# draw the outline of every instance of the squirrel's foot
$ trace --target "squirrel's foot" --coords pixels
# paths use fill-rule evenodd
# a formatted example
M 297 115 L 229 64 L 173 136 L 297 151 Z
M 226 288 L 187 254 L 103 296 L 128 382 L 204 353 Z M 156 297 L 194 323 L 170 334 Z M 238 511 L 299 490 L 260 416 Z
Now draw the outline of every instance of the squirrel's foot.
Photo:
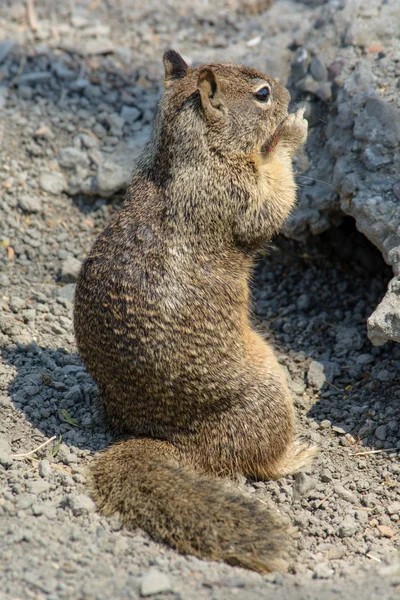
M 301 107 L 296 112 L 288 114 L 284 121 L 279 125 L 273 137 L 273 147 L 270 149 L 273 150 L 278 147 L 282 147 L 288 150 L 291 156 L 302 144 L 304 144 L 307 138 L 308 126 L 308 122 L 304 117 L 305 107 Z

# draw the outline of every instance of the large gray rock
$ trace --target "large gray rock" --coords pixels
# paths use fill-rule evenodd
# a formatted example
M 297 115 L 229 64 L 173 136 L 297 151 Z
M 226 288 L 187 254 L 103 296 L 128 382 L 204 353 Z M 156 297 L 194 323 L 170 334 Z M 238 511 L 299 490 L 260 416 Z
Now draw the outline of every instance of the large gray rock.
M 333 27 L 328 37 L 311 26 L 303 48 L 297 50 L 292 67 L 291 86 L 302 92 L 306 78 L 314 78 L 316 85 L 323 74 L 323 64 L 327 65 L 334 95 L 332 99 L 325 103 L 310 84 L 303 97 L 308 103 L 310 133 L 306 148 L 308 160 L 301 160 L 297 170 L 301 172 L 298 208 L 287 224 L 285 231 L 287 235 L 299 239 L 309 232 L 317 234 L 337 223 L 341 214 L 352 215 L 358 228 L 381 252 L 386 262 L 393 267 L 394 275 L 400 277 L 400 101 L 397 72 L 400 53 L 400 3 L 375 0 L 365 3 L 354 0 L 348 0 L 335 9 L 330 3 L 320 8 L 320 21 L 332 19 Z M 387 294 L 368 321 L 368 334 L 373 344 L 380 345 L 389 340 L 400 341 L 400 296 L 397 290 L 397 278 L 390 282 Z M 304 68 L 299 77 L 298 58 L 301 52 L 304 58 Z

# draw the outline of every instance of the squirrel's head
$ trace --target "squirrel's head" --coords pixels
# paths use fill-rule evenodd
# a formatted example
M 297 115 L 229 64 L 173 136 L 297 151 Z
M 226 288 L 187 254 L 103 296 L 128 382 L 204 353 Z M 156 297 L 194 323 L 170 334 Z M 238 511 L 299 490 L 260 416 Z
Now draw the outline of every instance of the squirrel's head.
M 193 136 L 199 135 L 213 151 L 223 153 L 253 153 L 268 145 L 277 127 L 287 115 L 290 96 L 288 91 L 271 78 L 251 68 L 230 64 L 210 64 L 192 70 L 177 52 L 170 50 L 164 54 L 165 82 L 165 91 L 163 101 L 163 125 L 176 142 L 182 144 L 190 134 L 192 149 L 196 148 Z

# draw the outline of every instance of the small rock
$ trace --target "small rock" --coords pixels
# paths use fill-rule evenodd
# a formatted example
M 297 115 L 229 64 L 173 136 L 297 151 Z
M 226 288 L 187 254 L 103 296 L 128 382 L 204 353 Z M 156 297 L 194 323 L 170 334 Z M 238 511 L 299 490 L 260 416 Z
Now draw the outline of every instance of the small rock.
M 9 306 L 13 313 L 17 314 L 21 312 L 21 310 L 25 308 L 26 306 L 26 302 L 22 299 L 16 296 L 12 296 L 9 302 Z
M 322 364 L 316 361 L 311 361 L 308 372 L 308 384 L 317 390 L 321 390 L 326 380 L 324 372 L 324 368 Z
M 397 198 L 400 200 L 400 182 L 398 182 L 393 185 L 392 189 Z
M 383 126 L 393 130 L 398 135 L 395 137 L 399 137 L 400 131 L 400 112 L 398 108 L 385 100 L 376 96 L 368 98 L 366 105 L 366 111 L 369 117 L 375 117 L 380 123 Z
M 80 136 L 82 143 L 86 148 L 94 148 L 98 146 L 98 141 L 95 135 L 90 135 L 85 133 L 81 133 Z
M 94 183 L 94 187 L 99 195 L 103 197 L 110 197 L 116 192 L 127 187 L 129 184 L 131 176 L 131 169 L 127 170 L 112 161 L 105 161 L 104 163 L 100 164 L 98 170 Z
M 81 395 L 81 389 L 79 385 L 74 385 L 68 390 L 64 396 L 64 397 L 68 402 L 69 400 L 69 406 L 73 406 L 75 402 L 76 402 L 80 399 Z
M 8 87 L 4 85 L 0 85 L 0 111 L 3 109 L 6 103 L 9 91 Z
M 316 487 L 316 481 L 312 478 L 302 472 L 298 472 L 295 477 L 295 481 L 293 491 L 293 500 L 298 501 L 307 495 L 309 491 L 310 491 Z
M 65 285 L 57 290 L 57 299 L 61 304 L 65 305 L 65 303 L 72 303 L 73 301 L 74 296 L 76 287 L 76 284 L 69 284 Z
M 77 281 L 79 273 L 81 266 L 81 261 L 71 256 L 64 261 L 62 266 L 61 273 L 61 281 L 65 283 L 74 283 Z
M 387 511 L 389 515 L 398 514 L 400 514 L 400 501 L 395 501 L 387 506 Z
M 22 99 L 27 100 L 31 100 L 33 96 L 33 92 L 32 88 L 27 85 L 18 85 L 18 94 Z
M 373 362 L 374 362 L 374 357 L 370 354 L 362 354 L 357 357 L 357 363 L 362 366 L 370 364 Z
M 363 339 L 356 327 L 348 327 L 342 326 L 337 328 L 336 333 L 336 349 L 337 351 L 349 353 L 352 350 L 360 350 L 363 344 Z
M 358 432 L 358 435 L 361 439 L 373 433 L 374 429 L 374 423 L 371 419 L 367 419 L 365 423 L 361 426 Z
M 367 146 L 364 151 L 361 155 L 361 159 L 364 164 L 369 171 L 374 171 L 385 164 L 389 164 L 392 160 L 389 156 L 384 156 L 378 149 L 378 145 L 374 148 L 370 146 Z
M 379 425 L 375 430 L 374 434 L 377 439 L 381 441 L 385 441 L 386 439 L 387 430 L 386 425 Z
M 378 379 L 380 381 L 387 382 L 392 380 L 393 378 L 393 376 L 391 372 L 386 369 L 380 369 L 376 374 L 376 379 Z
M 20 76 L 16 80 L 16 84 L 21 86 L 32 85 L 50 80 L 52 76 L 51 72 L 47 71 L 36 71 L 38 72 L 26 73 Z
M 19 199 L 18 204 L 20 208 L 24 211 L 28 213 L 37 213 L 41 210 L 42 206 L 40 198 L 29 194 L 23 194 Z
M 341 498 L 353 504 L 357 504 L 358 503 L 358 499 L 356 495 L 349 490 L 340 485 L 336 485 L 334 488 L 335 493 Z
M 95 512 L 96 508 L 95 504 L 91 498 L 83 494 L 68 494 L 62 499 L 61 505 L 70 508 L 74 516 L 78 516 L 88 514 Z
M 312 60 L 310 64 L 310 72 L 313 77 L 316 81 L 326 81 L 328 77 L 328 72 L 326 67 L 322 60 L 319 57 L 315 56 Z
M 13 463 L 13 461 L 12 459 L 7 452 L 0 450 L 0 465 L 5 468 L 6 468 L 10 467 Z
M 67 184 L 64 176 L 62 173 L 55 171 L 51 172 L 42 172 L 39 178 L 39 184 L 42 190 L 52 194 L 57 195 L 61 193 L 66 188 Z
M 29 488 L 31 492 L 37 496 L 47 491 L 48 491 L 49 487 L 50 487 L 48 482 L 41 479 L 36 480 L 29 483 Z
M 298 298 L 296 303 L 299 310 L 307 310 L 311 305 L 311 299 L 309 295 L 307 294 L 301 294 Z
M 315 93 L 319 86 L 318 84 L 312 76 L 308 75 L 305 75 L 307 76 L 303 78 L 298 81 L 296 85 L 296 88 L 303 92 L 308 93 L 315 94 Z
M 128 106 L 124 105 L 121 110 L 121 115 L 122 119 L 128 123 L 132 123 L 137 120 L 140 116 L 140 111 L 135 107 Z
M 9 40 L 5 40 L 0 43 L 0 63 L 4 60 L 15 45 L 15 40 L 11 39 L 7 39 Z
M 0 287 L 7 287 L 10 285 L 10 281 L 9 277 L 5 274 L 0 274 Z
M 32 514 L 35 516 L 40 516 L 44 513 L 44 509 L 42 501 L 41 503 L 37 503 L 32 505 Z
M 38 465 L 38 467 L 39 473 L 41 477 L 46 478 L 50 477 L 52 473 L 52 468 L 51 470 L 50 464 L 48 460 L 41 460 Z
M 309 59 L 308 53 L 306 49 L 301 47 L 296 50 L 291 66 L 291 72 L 293 77 L 296 81 L 300 79 L 304 78 L 307 72 L 307 67 Z
M 66 147 L 61 149 L 58 155 L 58 161 L 60 165 L 65 168 L 73 168 L 82 167 L 84 168 L 88 166 L 89 160 L 86 154 L 76 148 L 71 146 L 72 147 Z
M 114 52 L 114 45 L 110 39 L 106 38 L 96 38 L 88 41 L 82 50 L 82 55 L 100 55 L 109 54 Z
M 171 591 L 172 589 L 170 578 L 164 573 L 155 568 L 150 568 L 144 575 L 141 582 L 140 589 L 140 593 L 142 597 L 150 596 L 161 593 L 165 593 Z
M 315 94 L 320 100 L 324 102 L 328 102 L 332 97 L 332 85 L 330 82 L 326 82 L 316 88 Z
M 382 536 L 387 538 L 391 538 L 394 536 L 394 532 L 390 527 L 383 525 L 378 525 L 377 528 Z
M 353 536 L 357 532 L 359 528 L 359 524 L 355 521 L 355 519 L 349 515 L 345 517 L 345 518 L 342 522 L 339 528 L 339 537 L 344 538 Z
M 331 472 L 327 469 L 324 469 L 321 474 L 321 481 L 325 483 L 329 483 L 333 481 L 333 477 Z
M 7 455 L 11 450 L 10 445 L 8 441 L 5 437 L 1 437 L 0 435 L 0 451 L 5 452 Z
M 324 579 L 328 579 L 333 576 L 334 573 L 333 569 L 330 568 L 327 563 L 319 563 L 315 566 L 313 574 L 313 578 Z
M 115 545 L 113 549 L 113 554 L 116 556 L 120 555 L 124 556 L 126 553 L 128 549 L 128 543 L 126 539 L 122 537 L 118 537 L 116 540 Z

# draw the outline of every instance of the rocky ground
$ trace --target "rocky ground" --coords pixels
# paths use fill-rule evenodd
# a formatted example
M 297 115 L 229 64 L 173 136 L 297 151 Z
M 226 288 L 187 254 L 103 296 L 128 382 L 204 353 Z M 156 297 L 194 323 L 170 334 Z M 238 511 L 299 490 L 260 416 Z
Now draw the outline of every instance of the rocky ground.
M 368 147 L 362 116 L 377 107 L 372 94 L 360 98 L 347 81 L 371 82 L 369 68 L 380 79 L 373 89 L 388 89 L 388 103 L 395 103 L 399 60 L 393 46 L 367 51 L 383 37 L 379 19 L 386 18 L 393 30 L 400 21 L 393 19 L 396 1 L 363 3 L 279 0 L 268 12 L 257 13 L 257 2 L 220 0 L 208 3 L 149 0 L 143 5 L 132 0 L 35 1 L 28 12 L 24 1 L 4 0 L 0 5 L 0 372 L 0 599 L 95 599 L 152 597 L 170 599 L 260 599 L 398 598 L 400 588 L 400 466 L 399 387 L 400 347 L 392 342 L 374 348 L 367 337 L 366 320 L 384 296 L 392 271 L 383 261 L 381 251 L 395 270 L 396 228 L 396 147 L 384 127 L 380 148 Z M 149 132 L 162 82 L 161 53 L 171 44 L 193 64 L 213 60 L 244 62 L 290 83 L 294 99 L 307 100 L 311 134 L 306 151 L 297 157 L 301 205 L 285 232 L 303 242 L 279 238 L 259 262 L 253 281 L 256 325 L 275 346 L 294 395 L 302 436 L 321 447 L 316 461 L 305 473 L 276 482 L 242 484 L 243 491 L 279 508 L 298 528 L 290 572 L 261 576 L 241 569 L 181 556 L 151 541 L 144 533 L 122 530 L 117 518 L 105 519 L 97 513 L 85 487 L 85 468 L 92 455 L 112 439 L 100 418 L 98 391 L 77 357 L 72 330 L 72 302 L 77 270 L 92 242 L 117 208 L 132 165 Z M 349 200 L 365 199 L 363 219 Z M 378 248 L 380 252 L 356 231 L 353 218 Z M 345 162 L 348 187 L 336 182 Z M 374 25 L 371 39 L 365 40 L 364 21 Z M 320 234 L 306 241 L 306 231 Z

